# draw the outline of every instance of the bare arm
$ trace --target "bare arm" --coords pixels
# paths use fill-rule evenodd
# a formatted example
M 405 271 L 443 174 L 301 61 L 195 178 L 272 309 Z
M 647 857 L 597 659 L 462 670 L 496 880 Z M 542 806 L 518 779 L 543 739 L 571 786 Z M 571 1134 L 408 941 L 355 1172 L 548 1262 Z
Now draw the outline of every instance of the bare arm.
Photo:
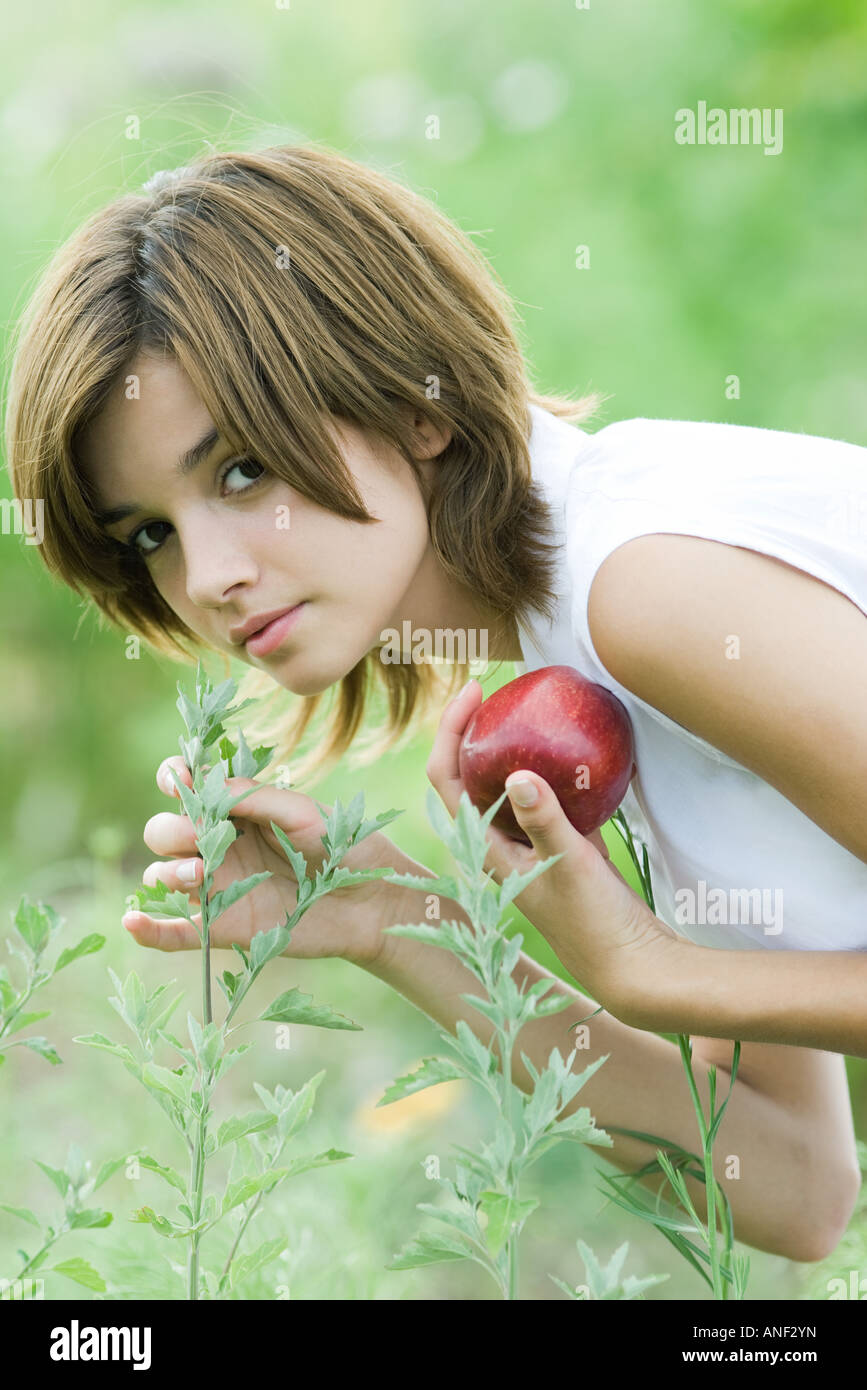
M 731 951 L 708 948 L 681 941 L 660 942 L 658 955 L 652 969 L 644 969 L 640 986 L 632 989 L 632 999 L 620 1012 L 633 1026 L 665 1032 L 694 1032 L 720 1038 L 817 1048 L 867 1059 L 867 954 L 859 952 Z
M 845 1229 L 858 1188 L 857 1171 L 841 1145 L 836 1148 L 838 1172 L 825 1163 L 816 1146 L 816 1129 L 789 1095 L 782 1099 L 738 1075 L 715 1145 L 714 1170 L 730 1201 L 736 1238 L 756 1248 L 797 1260 L 821 1259 L 834 1247 Z M 610 1056 L 561 1114 L 588 1106 L 598 1127 L 618 1126 L 658 1134 L 696 1153 L 701 1141 L 678 1046 L 602 1012 L 588 1021 L 590 1047 L 578 1053 L 572 1067 L 577 1072 L 604 1053 Z M 455 1033 L 458 1019 L 464 1019 L 483 1042 L 491 1043 L 493 1024 L 459 997 L 479 990 L 479 982 L 450 952 L 401 937 L 385 936 L 379 957 L 361 964 L 448 1030 Z M 518 984 L 546 979 L 575 1002 L 568 1010 L 526 1025 L 520 1034 L 512 1071 L 514 1083 L 529 1094 L 533 1084 L 518 1054 L 525 1051 L 538 1071 L 544 1069 L 553 1046 L 566 1057 L 576 1043 L 569 1026 L 592 1015 L 595 1001 L 564 983 L 522 952 L 513 975 Z M 625 1136 L 612 1135 L 613 1147 L 595 1150 L 622 1171 L 635 1171 L 655 1156 L 653 1147 Z M 393 900 L 392 922 L 421 921 L 418 893 L 407 889 L 405 898 Z M 709 1099 L 706 1062 L 694 1050 L 693 1069 L 706 1113 Z M 706 1220 L 705 1185 L 687 1176 L 687 1186 L 697 1211 Z M 443 919 L 469 920 L 458 904 L 444 899 L 441 905 Z M 740 1157 L 740 1178 L 730 1179 L 725 1176 L 726 1155 Z M 666 1183 L 658 1172 L 639 1180 L 654 1193 Z M 721 1071 L 717 1086 L 717 1105 L 726 1094 L 729 1082 Z M 411 871 L 424 873 L 422 866 L 413 865 Z

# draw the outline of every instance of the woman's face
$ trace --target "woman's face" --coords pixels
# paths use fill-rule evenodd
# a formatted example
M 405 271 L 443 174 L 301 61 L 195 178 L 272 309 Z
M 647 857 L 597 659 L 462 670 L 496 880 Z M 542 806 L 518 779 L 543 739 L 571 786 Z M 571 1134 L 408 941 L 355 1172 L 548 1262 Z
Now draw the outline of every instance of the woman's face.
M 105 523 L 108 535 L 138 547 L 158 592 L 192 631 L 232 657 L 265 670 L 284 687 L 300 695 L 318 694 L 350 671 L 367 652 L 385 642 L 384 629 L 434 620 L 444 597 L 443 576 L 431 549 L 424 499 L 407 461 L 383 442 L 375 452 L 367 436 L 345 420 L 328 419 L 366 508 L 377 520 L 367 525 L 340 517 L 314 503 L 253 460 L 246 462 L 220 437 L 185 477 L 177 471 L 179 460 L 214 427 L 187 374 L 171 359 L 141 354 L 128 370 L 139 382 L 137 399 L 129 399 L 121 380 L 82 437 L 81 465 L 95 488 L 100 512 L 130 506 L 130 515 Z M 303 603 L 303 607 L 276 650 L 258 655 L 247 651 L 242 635 L 230 633 L 246 621 Z M 425 474 L 450 439 L 419 416 L 414 420 L 425 432 L 427 453 L 417 454 Z

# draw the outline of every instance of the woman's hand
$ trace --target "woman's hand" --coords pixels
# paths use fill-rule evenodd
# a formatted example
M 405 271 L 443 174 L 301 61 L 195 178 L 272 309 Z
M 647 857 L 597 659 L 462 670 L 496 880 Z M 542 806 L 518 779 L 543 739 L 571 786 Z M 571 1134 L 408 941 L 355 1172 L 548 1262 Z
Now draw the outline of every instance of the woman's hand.
M 515 900 L 522 913 L 546 938 L 567 970 L 610 1011 L 616 1013 L 640 986 L 641 974 L 662 943 L 678 935 L 657 918 L 611 863 L 600 830 L 583 837 L 567 819 L 550 785 L 536 773 L 518 770 L 505 781 L 515 817 L 532 843 L 532 848 L 490 826 L 486 834 L 491 848 L 485 864 L 500 885 L 511 871 L 526 872 L 539 861 L 558 854 L 563 857 L 532 882 Z M 458 751 L 468 720 L 481 702 L 481 686 L 475 680 L 444 708 L 426 773 L 451 815 L 456 815 L 460 797 L 465 788 L 459 774 Z M 531 806 L 521 806 L 514 788 L 523 782 L 529 782 L 539 795 Z
M 223 912 L 212 925 L 210 939 L 213 948 L 230 948 L 234 941 L 246 949 L 255 933 L 278 926 L 297 905 L 297 884 L 284 851 L 269 825 L 273 820 L 304 855 L 311 875 L 325 863 L 325 848 L 321 842 L 326 826 L 314 801 L 301 793 L 257 783 L 253 778 L 227 778 L 227 787 L 236 794 L 256 786 L 261 788 L 233 807 L 229 816 L 240 832 L 212 879 L 216 890 L 256 873 L 270 871 L 272 875 Z M 383 944 L 382 927 L 400 919 L 395 904 L 401 903 L 401 890 L 381 879 L 334 890 L 314 903 L 296 924 L 284 955 L 299 958 L 343 957 L 362 965 L 375 958 Z M 164 882 L 169 889 L 188 893 L 194 906 L 199 907 L 204 862 L 197 852 L 194 828 L 188 816 L 161 811 L 146 823 L 143 840 L 156 853 L 173 858 L 149 865 L 142 878 L 145 885 Z M 133 910 L 124 915 L 122 923 L 139 944 L 161 950 L 200 949 L 200 938 L 185 918 L 163 919 Z M 341 865 L 354 870 L 389 867 L 403 873 L 420 869 L 381 831 L 370 834 L 342 858 Z M 157 785 L 169 796 L 179 795 L 168 770 L 171 765 L 188 787 L 192 787 L 192 777 L 181 756 L 165 759 L 157 773 Z M 193 867 L 193 879 L 182 879 L 179 869 L 189 861 Z M 201 927 L 200 910 L 192 916 Z

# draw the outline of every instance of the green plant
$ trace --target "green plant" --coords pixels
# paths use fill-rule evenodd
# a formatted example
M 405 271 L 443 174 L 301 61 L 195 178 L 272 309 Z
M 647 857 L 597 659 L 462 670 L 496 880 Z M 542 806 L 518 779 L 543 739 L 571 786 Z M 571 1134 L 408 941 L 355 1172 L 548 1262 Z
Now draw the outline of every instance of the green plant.
M 23 1262 L 12 1280 L 0 1279 L 4 1292 L 9 1284 L 19 1284 L 43 1268 L 53 1246 L 65 1235 L 75 1230 L 107 1227 L 114 1220 L 110 1212 L 84 1205 L 88 1199 L 125 1161 L 123 1157 L 104 1162 L 95 1178 L 89 1177 L 90 1161 L 85 1161 L 83 1151 L 74 1142 L 69 1148 L 64 1169 L 55 1169 L 37 1159 L 33 1160 L 56 1188 L 65 1203 L 63 1217 L 57 1226 L 43 1226 L 38 1217 L 31 1209 L 0 1203 L 1 1208 L 39 1230 L 41 1242 L 33 1256 L 23 1249 L 17 1250 Z M 75 1282 L 97 1292 L 106 1292 L 105 1280 L 88 1261 L 80 1257 L 75 1257 L 47 1267 L 47 1271 L 54 1271 Z
M 577 1074 L 571 1070 L 577 1048 L 565 1060 L 556 1048 L 551 1051 L 546 1069 L 539 1073 L 525 1054 L 520 1054 L 534 1085 L 528 1097 L 512 1080 L 512 1060 L 518 1034 L 527 1022 L 569 1007 L 568 996 L 550 990 L 548 980 L 519 988 L 512 977 L 524 937 L 506 938 L 503 919 L 511 901 L 560 856 L 536 863 L 526 874 L 510 873 L 496 893 L 489 892 L 491 875 L 483 871 L 488 848 L 486 830 L 506 796 L 506 792 L 481 815 L 464 791 L 453 822 L 431 788 L 427 800 L 431 823 L 457 864 L 457 876 L 421 877 L 409 874 L 392 874 L 390 881 L 457 901 L 469 917 L 471 926 L 458 921 L 393 926 L 384 930 L 439 947 L 455 954 L 484 987 L 486 998 L 467 993 L 461 997 L 493 1023 L 496 1048 L 483 1044 L 463 1019 L 457 1022 L 457 1036 L 439 1034 L 456 1056 L 425 1058 L 417 1071 L 394 1081 L 378 1104 L 390 1104 L 428 1086 L 463 1078 L 481 1088 L 497 1110 L 494 1138 L 476 1154 L 460 1146 L 456 1180 L 442 1179 L 455 1202 L 450 1208 L 421 1202 L 417 1208 L 446 1226 L 446 1232 L 420 1233 L 387 1268 L 401 1270 L 447 1260 L 473 1259 L 494 1279 L 504 1299 L 518 1298 L 518 1242 L 526 1221 L 539 1204 L 538 1199 L 520 1197 L 522 1176 L 541 1155 L 561 1141 L 600 1145 L 613 1143 L 608 1135 L 595 1127 L 589 1110 L 583 1106 L 561 1120 L 560 1114 L 608 1057 L 601 1057 Z
M 214 1021 L 210 956 L 210 929 L 221 913 L 271 874 L 257 873 L 216 892 L 213 878 L 239 831 L 228 818 L 232 807 L 257 788 L 236 795 L 226 787 L 229 777 L 254 777 L 270 762 L 271 748 L 250 749 L 239 729 L 236 744 L 226 735 L 224 722 L 252 702 L 230 706 L 237 686 L 231 679 L 213 688 L 198 664 L 194 699 L 189 699 L 179 687 L 178 707 L 188 734 L 179 744 L 192 778 L 191 789 L 172 771 L 184 809 L 194 826 L 205 870 L 200 892 L 201 925 L 195 924 L 191 896 L 159 884 L 133 894 L 138 907 L 157 917 L 183 917 L 195 927 L 202 946 L 201 1020 L 186 1014 L 190 1047 L 186 1047 L 165 1026 L 182 996 L 170 998 L 165 984 L 147 994 L 139 976 L 132 971 L 123 983 L 110 971 L 117 993 L 109 1000 L 137 1040 L 142 1056 L 99 1033 L 75 1038 L 77 1042 L 114 1054 L 155 1099 L 183 1139 L 190 1160 L 187 1178 L 146 1153 L 138 1161 L 183 1195 L 177 1205 L 180 1221 L 144 1205 L 132 1216 L 169 1240 L 188 1242 L 187 1297 L 222 1297 L 238 1286 L 242 1279 L 278 1256 L 286 1243 L 279 1237 L 264 1242 L 249 1254 L 239 1254 L 242 1238 L 262 1199 L 293 1175 L 353 1156 L 337 1149 L 285 1160 L 282 1152 L 310 1117 L 323 1071 L 310 1078 L 298 1091 L 254 1085 L 262 1108 L 224 1119 L 213 1134 L 214 1096 L 219 1081 L 251 1044 L 226 1048 L 230 1038 L 242 1024 L 232 1022 L 249 990 L 267 963 L 285 952 L 295 925 L 316 901 L 336 889 L 384 876 L 389 868 L 353 871 L 339 866 L 346 852 L 401 813 L 395 810 L 365 821 L 361 792 L 345 809 L 338 801 L 326 819 L 324 866 L 309 878 L 306 860 L 272 820 L 271 825 L 297 880 L 297 904 L 282 923 L 253 935 L 248 952 L 233 944 L 242 966 L 235 974 L 226 969 L 218 980 L 227 1005 L 222 1021 Z M 360 1026 L 293 988 L 281 994 L 258 1019 L 356 1031 Z M 200 1269 L 201 1241 L 232 1213 L 238 1213 L 237 1227 L 223 1268 Z M 232 1149 L 232 1162 L 221 1197 L 205 1190 L 206 1164 L 217 1152 Z M 158 1047 L 166 1043 L 182 1057 L 181 1066 L 165 1067 L 155 1060 Z M 210 767 L 205 761 L 209 748 L 220 754 Z M 183 1267 L 169 1261 L 178 1274 Z
M 726 1300 L 731 1289 L 736 1299 L 745 1299 L 750 1265 L 749 1257 L 735 1253 L 732 1214 L 727 1196 L 713 1173 L 712 1158 L 713 1145 L 734 1086 L 740 1054 L 740 1041 L 734 1042 L 729 1090 L 717 1111 L 716 1106 L 716 1065 L 708 1067 L 709 1117 L 705 1115 L 692 1067 L 692 1048 L 688 1034 L 676 1035 L 696 1115 L 702 1147 L 700 1156 L 655 1135 L 610 1125 L 610 1129 L 658 1146 L 656 1157 L 638 1171 L 614 1177 L 600 1174 L 612 1190 L 611 1201 L 652 1225 L 685 1257 L 712 1289 L 715 1299 Z M 659 1197 L 655 1208 L 629 1190 L 639 1179 L 655 1171 L 661 1171 L 689 1219 L 688 1225 L 659 1209 Z M 612 819 L 632 858 L 645 900 L 652 912 L 655 908 L 647 848 L 643 844 L 641 863 L 624 814 L 618 810 Z M 684 1172 L 707 1186 L 708 1220 L 702 1222 L 687 1191 Z M 723 1227 L 723 1247 L 718 1249 L 717 1214 L 720 1210 Z M 704 1247 L 687 1238 L 687 1233 L 699 1233 Z
M 624 1242 L 613 1254 L 607 1266 L 601 1266 L 592 1249 L 579 1238 L 576 1243 L 584 1263 L 587 1277 L 587 1298 L 597 1300 L 630 1300 L 642 1297 L 644 1290 L 665 1281 L 670 1275 L 649 1276 L 641 1279 L 629 1275 L 621 1281 L 620 1275 L 628 1250 L 628 1242 Z M 555 1276 L 549 1276 L 571 1299 L 580 1300 L 585 1297 L 579 1286 L 573 1288 Z
M 7 950 L 23 962 L 24 982 L 16 988 L 5 966 L 0 966 L 0 1065 L 6 1061 L 4 1053 L 16 1046 L 23 1046 L 37 1053 L 53 1065 L 62 1064 L 62 1059 L 53 1046 L 43 1035 L 10 1040 L 17 1032 L 50 1015 L 50 1010 L 22 1012 L 32 995 L 61 970 L 80 957 L 98 951 L 105 943 L 105 936 L 95 933 L 85 936 L 75 946 L 63 949 L 51 965 L 45 964 L 46 953 L 61 931 L 66 919 L 41 901 L 33 904 L 25 894 L 20 900 L 12 919 L 14 929 L 23 945 L 23 949 L 10 937 L 7 941 Z

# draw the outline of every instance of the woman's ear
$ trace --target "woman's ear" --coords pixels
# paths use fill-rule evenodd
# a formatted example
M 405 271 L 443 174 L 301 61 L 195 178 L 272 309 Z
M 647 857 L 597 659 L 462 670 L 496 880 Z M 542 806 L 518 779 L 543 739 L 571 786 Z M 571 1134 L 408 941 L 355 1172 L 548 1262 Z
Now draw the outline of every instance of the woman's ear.
M 448 446 L 452 438 L 452 432 L 447 427 L 439 428 L 425 413 L 411 407 L 404 407 L 404 416 L 411 434 L 409 448 L 413 457 L 419 461 L 432 460 L 439 456 Z

